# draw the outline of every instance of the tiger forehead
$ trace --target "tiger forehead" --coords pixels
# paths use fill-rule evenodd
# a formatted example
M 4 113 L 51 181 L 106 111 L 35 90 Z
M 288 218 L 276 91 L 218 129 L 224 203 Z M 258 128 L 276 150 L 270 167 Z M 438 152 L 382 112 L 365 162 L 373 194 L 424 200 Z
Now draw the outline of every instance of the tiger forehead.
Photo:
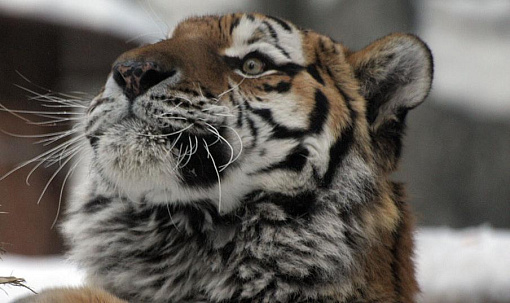
M 219 47 L 223 49 L 222 54 L 229 56 L 242 57 L 254 51 L 258 51 L 269 56 L 278 63 L 293 62 L 297 64 L 304 64 L 304 59 L 302 47 L 302 35 L 300 30 L 295 27 L 292 23 L 273 17 L 257 14 L 233 14 L 221 16 L 207 16 L 190 18 L 180 23 L 176 28 L 172 34 L 172 38 L 178 38 L 182 37 L 191 38 L 199 38 L 214 41 Z

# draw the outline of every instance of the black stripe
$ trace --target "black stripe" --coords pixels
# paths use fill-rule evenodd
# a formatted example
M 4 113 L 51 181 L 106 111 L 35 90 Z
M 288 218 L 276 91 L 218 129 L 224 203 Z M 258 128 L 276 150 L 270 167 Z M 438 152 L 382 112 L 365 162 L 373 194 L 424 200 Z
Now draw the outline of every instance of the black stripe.
M 266 83 L 264 83 L 263 88 L 265 92 L 270 92 L 275 91 L 279 93 L 284 93 L 289 91 L 291 87 L 291 83 L 290 82 L 280 81 L 276 86 L 272 86 Z
M 292 30 L 288 23 L 276 17 L 272 16 L 270 16 L 266 15 L 266 17 L 276 22 L 285 30 L 289 32 L 293 31 Z
M 103 196 L 98 196 L 93 199 L 89 201 L 82 207 L 82 211 L 87 214 L 92 214 L 100 211 L 105 208 L 112 202 L 111 199 Z
M 338 83 L 335 83 L 335 87 L 344 100 L 347 107 L 350 113 L 351 123 L 355 123 L 354 122 L 357 116 L 357 112 L 353 110 L 352 106 L 353 98 L 348 95 Z M 334 79 L 334 78 L 329 68 L 329 67 L 325 70 L 327 70 L 328 75 Z
M 230 263 L 228 262 L 235 248 L 235 243 L 233 242 L 228 242 L 220 251 L 222 259 L 222 263 L 225 265 L 227 265 Z
M 224 16 L 220 16 L 218 19 L 218 26 L 220 33 L 223 33 L 222 26 L 222 21 Z
M 295 196 L 291 196 L 280 194 L 271 194 L 270 198 L 271 202 L 282 207 L 285 212 L 292 218 L 300 218 L 304 220 L 307 220 L 309 216 L 316 208 L 317 199 L 316 198 L 316 194 L 313 192 L 307 191 L 299 194 Z M 297 224 L 301 224 L 301 222 L 297 222 Z
M 258 130 L 255 125 L 254 121 L 248 116 L 247 116 L 246 120 L 247 120 L 249 128 L 250 128 L 250 133 L 253 139 L 253 143 L 252 145 L 253 147 L 256 146 L 258 138 Z
M 300 65 L 292 63 L 287 63 L 287 64 L 280 66 L 279 65 L 276 69 L 281 71 L 285 73 L 289 76 L 292 77 L 304 69 L 304 67 Z
M 229 99 L 233 106 L 235 107 L 239 107 L 239 109 L 237 112 L 237 127 L 241 128 L 243 125 L 243 118 L 244 110 L 242 109 L 240 104 L 235 99 L 233 94 L 229 94 Z M 229 84 L 229 86 L 229 91 L 231 88 Z
M 330 186 L 332 182 L 336 172 L 341 163 L 347 154 L 348 151 L 354 140 L 354 128 L 350 125 L 342 132 L 341 136 L 330 149 L 329 154 L 330 158 L 328 168 L 324 176 L 320 186 L 326 188 Z
M 279 42 L 279 40 L 277 34 L 277 33 L 273 27 L 269 22 L 265 21 L 263 23 L 268 29 L 271 36 L 275 41 L 275 42 Z
M 232 35 L 234 29 L 239 25 L 240 21 L 239 17 L 238 19 L 237 17 L 232 23 L 230 27 L 230 35 Z
M 277 49 L 281 51 L 284 56 L 289 59 L 291 59 L 290 55 L 284 48 L 279 45 L 274 45 Z
M 92 135 L 86 135 L 86 137 L 89 141 L 89 142 L 95 152 L 97 149 L 99 138 L 102 134 L 101 132 L 98 132 Z
M 250 108 L 251 111 L 263 119 L 272 126 L 273 126 L 272 137 L 276 139 L 291 138 L 300 138 L 307 132 L 303 129 L 289 128 L 276 123 L 273 118 L 270 109 L 256 109 Z
M 257 37 L 253 37 L 248 40 L 247 43 L 249 45 L 253 44 L 261 40 L 261 37 L 255 36 Z
M 317 89 L 315 93 L 315 105 L 313 110 L 310 116 L 310 120 L 309 131 L 315 134 L 321 133 L 323 129 L 327 119 L 329 111 L 329 101 L 325 95 L 323 94 L 321 90 Z
M 301 172 L 307 162 L 307 158 L 310 152 L 304 147 L 298 144 L 292 151 L 291 150 L 284 160 L 278 163 L 272 165 L 268 167 L 256 172 L 255 174 L 261 172 L 270 172 L 275 170 L 282 169 L 288 170 L 296 172 Z
M 323 85 L 325 84 L 325 83 L 318 70 L 317 71 L 317 67 L 314 65 L 312 64 L 307 67 L 307 72 L 319 83 Z

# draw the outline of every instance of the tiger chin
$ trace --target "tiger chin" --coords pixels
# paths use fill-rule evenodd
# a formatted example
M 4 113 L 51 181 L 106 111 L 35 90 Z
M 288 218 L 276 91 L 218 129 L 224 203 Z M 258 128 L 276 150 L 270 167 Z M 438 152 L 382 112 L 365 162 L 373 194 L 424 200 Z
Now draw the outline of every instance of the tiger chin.
M 390 182 L 389 175 L 396 170 L 400 156 L 407 112 L 423 102 L 431 87 L 433 66 L 430 50 L 418 37 L 405 34 L 391 34 L 355 52 L 327 37 L 274 17 L 257 14 L 232 14 L 189 18 L 178 25 L 168 39 L 126 52 L 114 62 L 104 88 L 92 101 L 80 125 L 87 140 L 88 175 L 81 185 L 83 194 L 71 201 L 62 230 L 71 248 L 69 257 L 86 271 L 88 287 L 74 290 L 51 290 L 22 302 L 71 302 L 57 297 L 64 292 L 104 295 L 103 289 L 119 298 L 98 299 L 92 302 L 270 302 L 414 302 L 418 292 L 413 263 L 413 222 L 401 183 Z

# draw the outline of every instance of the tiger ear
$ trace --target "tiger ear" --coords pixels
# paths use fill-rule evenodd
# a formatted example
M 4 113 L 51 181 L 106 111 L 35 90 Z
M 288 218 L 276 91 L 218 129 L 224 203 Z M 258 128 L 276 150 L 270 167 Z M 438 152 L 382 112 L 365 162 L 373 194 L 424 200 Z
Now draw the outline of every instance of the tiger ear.
M 421 104 L 430 91 L 432 80 L 433 66 L 431 53 L 427 46 L 418 38 L 411 35 L 393 34 L 376 41 L 364 49 L 347 55 L 347 59 L 353 68 L 354 74 L 360 85 L 360 92 L 366 101 L 366 116 L 371 132 L 372 143 L 378 165 L 382 171 L 391 172 L 395 170 L 401 154 L 402 138 L 405 127 L 405 118 L 409 110 Z
M 374 42 L 364 49 L 350 54 L 347 59 L 353 67 L 355 76 L 359 81 L 361 94 L 367 100 L 366 115 L 369 122 L 374 130 L 388 120 L 395 120 L 423 102 L 431 87 L 433 68 L 431 51 L 417 36 L 402 34 L 392 34 Z

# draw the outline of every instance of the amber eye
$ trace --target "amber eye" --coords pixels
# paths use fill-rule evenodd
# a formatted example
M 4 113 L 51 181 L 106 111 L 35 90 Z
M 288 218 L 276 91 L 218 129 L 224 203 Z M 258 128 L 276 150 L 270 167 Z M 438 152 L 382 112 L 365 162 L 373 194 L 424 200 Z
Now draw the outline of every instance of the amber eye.
M 242 67 L 243 73 L 247 74 L 248 75 L 256 75 L 260 74 L 264 72 L 265 64 L 260 59 L 254 58 L 250 58 L 245 60 Z

